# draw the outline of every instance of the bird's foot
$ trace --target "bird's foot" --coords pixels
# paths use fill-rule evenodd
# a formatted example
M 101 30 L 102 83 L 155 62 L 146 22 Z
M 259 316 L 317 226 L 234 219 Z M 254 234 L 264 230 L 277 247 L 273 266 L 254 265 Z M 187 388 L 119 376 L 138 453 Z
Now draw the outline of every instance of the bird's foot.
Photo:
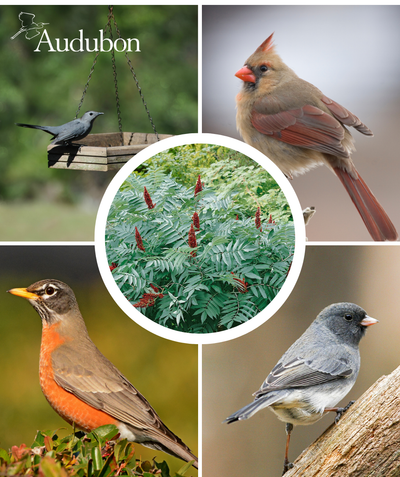
M 344 413 L 344 412 L 348 410 L 355 401 L 350 401 L 345 407 L 341 408 L 337 408 L 336 413 L 337 413 L 335 419 L 335 424 L 337 424 Z
M 285 458 L 284 462 L 284 466 L 282 474 L 282 477 L 286 472 L 294 467 L 293 463 L 290 463 L 287 458 L 286 460 Z

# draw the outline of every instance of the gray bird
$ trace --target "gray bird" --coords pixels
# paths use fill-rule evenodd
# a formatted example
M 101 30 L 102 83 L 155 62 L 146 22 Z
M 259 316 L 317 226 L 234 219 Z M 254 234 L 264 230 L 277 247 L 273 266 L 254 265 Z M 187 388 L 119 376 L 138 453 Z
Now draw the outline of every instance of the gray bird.
M 44 126 L 32 125 L 21 123 L 16 123 L 17 126 L 42 130 L 54 136 L 51 143 L 53 145 L 58 144 L 69 145 L 73 141 L 77 141 L 86 137 L 90 132 L 92 128 L 94 120 L 100 115 L 105 114 L 101 112 L 88 111 L 79 119 L 75 119 L 60 126 Z
M 230 423 L 249 418 L 264 407 L 269 407 L 286 426 L 287 439 L 283 474 L 293 465 L 288 462 L 288 451 L 291 431 L 294 425 L 309 425 L 317 421 L 328 411 L 337 412 L 336 423 L 342 414 L 352 403 L 344 408 L 333 407 L 351 390 L 357 378 L 360 367 L 359 342 L 364 335 L 367 327 L 379 321 L 369 317 L 361 307 L 351 303 L 337 303 L 326 307 L 303 334 L 283 355 L 256 393 L 254 401 L 228 417 L 224 422 Z

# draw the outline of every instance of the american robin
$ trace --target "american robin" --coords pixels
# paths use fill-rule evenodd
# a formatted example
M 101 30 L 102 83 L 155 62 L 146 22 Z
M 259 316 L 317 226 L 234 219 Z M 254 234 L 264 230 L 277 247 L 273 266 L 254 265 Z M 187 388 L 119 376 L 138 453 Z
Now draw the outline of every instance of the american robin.
M 154 449 L 163 451 L 188 462 L 194 460 L 194 467 L 198 468 L 198 459 L 182 441 L 182 440 L 166 427 L 150 404 L 120 372 L 98 349 L 90 338 L 72 289 L 68 285 L 58 280 L 51 279 L 38 281 L 27 288 L 14 288 L 7 292 L 27 299 L 39 314 L 42 321 L 42 334 L 39 371 L 41 388 L 46 398 L 55 411 L 70 424 L 74 424 L 87 433 L 101 425 L 113 424 L 118 427 L 120 436 Z

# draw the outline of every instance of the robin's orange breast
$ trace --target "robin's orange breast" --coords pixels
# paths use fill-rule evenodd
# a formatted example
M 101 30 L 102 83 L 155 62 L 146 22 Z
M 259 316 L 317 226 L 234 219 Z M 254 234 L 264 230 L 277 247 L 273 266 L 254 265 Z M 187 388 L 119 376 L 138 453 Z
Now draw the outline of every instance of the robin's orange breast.
M 116 419 L 104 412 L 96 409 L 85 403 L 71 393 L 65 390 L 55 382 L 51 356 L 53 351 L 65 342 L 65 338 L 61 338 L 57 330 L 59 323 L 51 326 L 43 325 L 39 370 L 40 382 L 41 388 L 46 398 L 55 411 L 70 424 L 75 423 L 76 426 L 85 431 L 88 432 L 102 425 L 109 424 L 117 424 Z

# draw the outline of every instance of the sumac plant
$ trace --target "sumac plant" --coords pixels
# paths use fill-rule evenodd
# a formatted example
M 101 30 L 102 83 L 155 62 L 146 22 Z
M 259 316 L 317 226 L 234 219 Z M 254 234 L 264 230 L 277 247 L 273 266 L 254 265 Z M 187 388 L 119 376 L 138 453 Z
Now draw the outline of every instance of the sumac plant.
M 109 212 L 105 239 L 108 259 L 113 276 L 120 290 L 133 306 L 151 320 L 169 328 L 190 333 L 207 333 L 228 329 L 251 319 L 269 304 L 280 290 L 288 275 L 294 252 L 294 222 L 281 223 L 270 220 L 269 210 L 262 210 L 255 204 L 253 216 L 245 216 L 232 196 L 222 198 L 199 179 L 189 188 L 179 184 L 169 175 L 156 171 L 145 177 L 132 173 L 117 193 Z

